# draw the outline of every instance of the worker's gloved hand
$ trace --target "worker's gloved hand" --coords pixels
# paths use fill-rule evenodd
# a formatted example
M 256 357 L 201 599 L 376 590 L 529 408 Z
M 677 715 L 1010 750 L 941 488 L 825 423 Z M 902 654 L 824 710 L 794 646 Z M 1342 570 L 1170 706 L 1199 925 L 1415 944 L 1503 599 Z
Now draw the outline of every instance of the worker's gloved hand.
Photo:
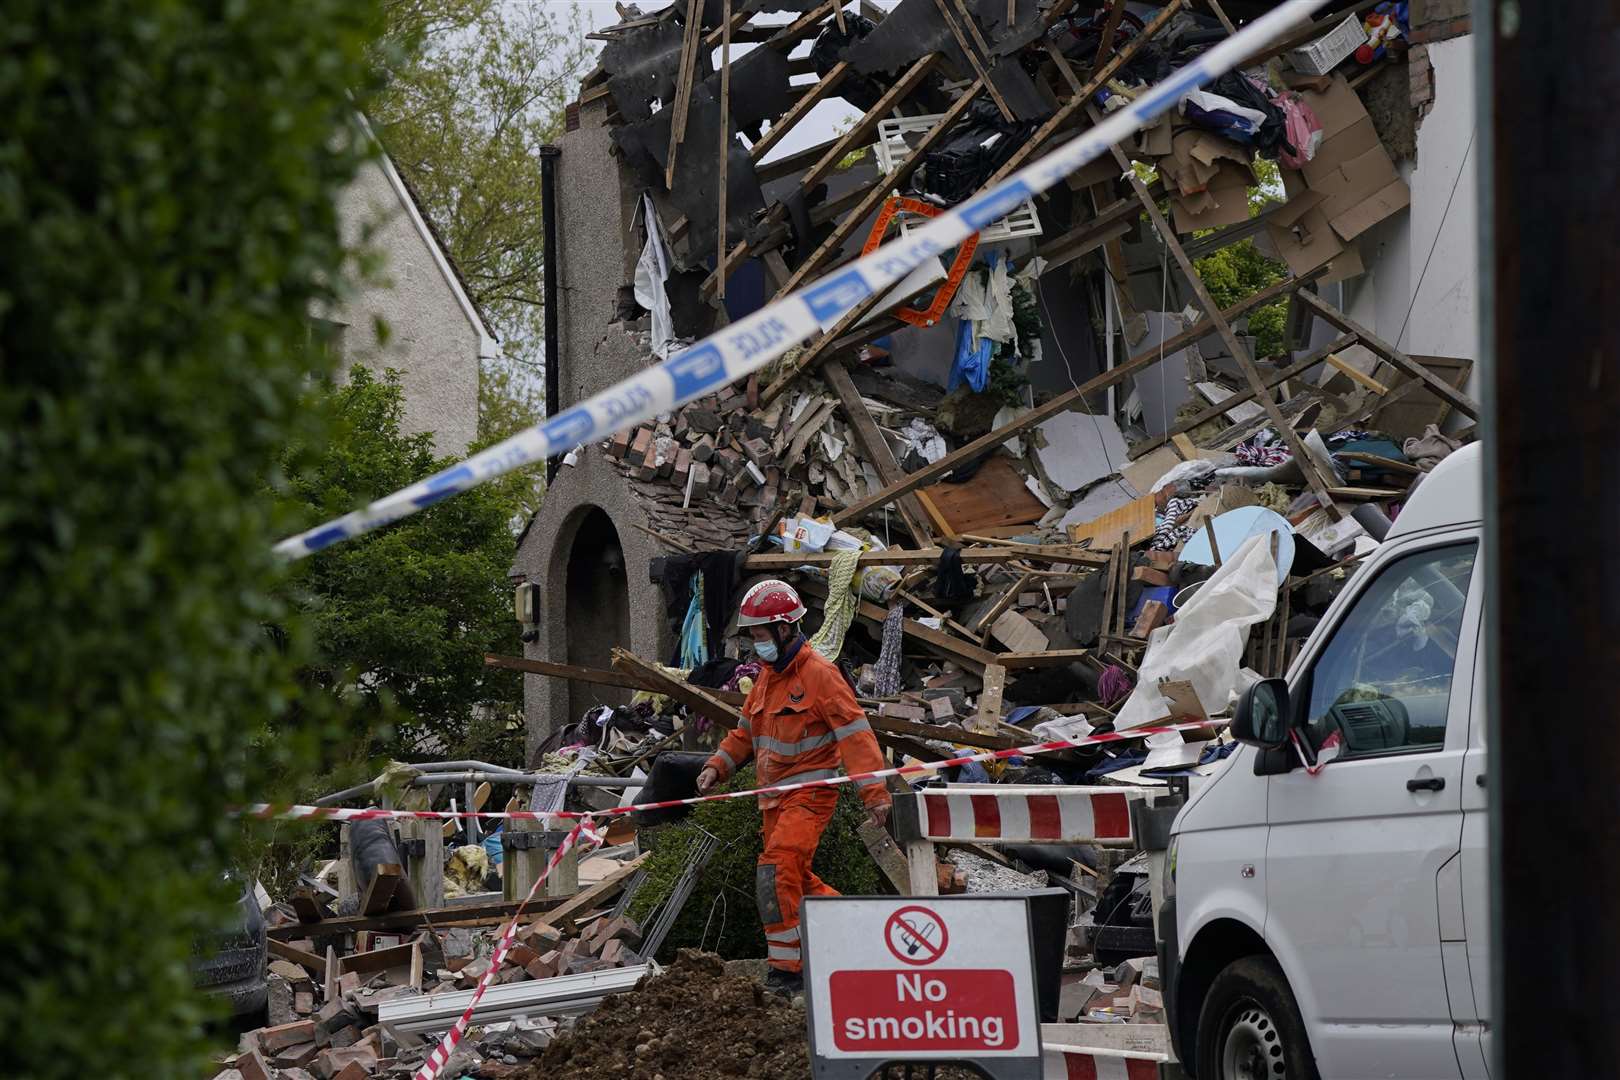
M 712 767 L 705 767 L 700 773 L 696 782 L 697 789 L 700 794 L 707 794 L 717 785 L 719 778 L 717 770 Z
M 870 807 L 868 811 L 870 819 L 875 825 L 881 828 L 886 826 L 890 811 L 890 804 L 884 804 L 874 807 Z

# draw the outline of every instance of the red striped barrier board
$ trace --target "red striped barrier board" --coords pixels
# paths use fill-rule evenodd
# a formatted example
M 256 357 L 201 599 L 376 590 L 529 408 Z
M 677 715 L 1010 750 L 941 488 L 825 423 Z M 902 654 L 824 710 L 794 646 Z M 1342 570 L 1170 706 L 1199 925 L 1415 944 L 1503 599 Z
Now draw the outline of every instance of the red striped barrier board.
M 1043 1053 L 1043 1080 L 1159 1080 L 1161 1063 L 1167 1059 L 1159 1055 L 1138 1056 L 1124 1053 L 1090 1050 L 1072 1050 L 1047 1046 Z
M 1148 798 L 1148 789 L 1104 786 L 994 785 L 953 785 L 944 789 L 918 792 L 919 838 L 932 841 L 951 840 L 1021 843 L 1106 843 L 1129 844 L 1133 839 L 1129 807 L 1131 800 Z

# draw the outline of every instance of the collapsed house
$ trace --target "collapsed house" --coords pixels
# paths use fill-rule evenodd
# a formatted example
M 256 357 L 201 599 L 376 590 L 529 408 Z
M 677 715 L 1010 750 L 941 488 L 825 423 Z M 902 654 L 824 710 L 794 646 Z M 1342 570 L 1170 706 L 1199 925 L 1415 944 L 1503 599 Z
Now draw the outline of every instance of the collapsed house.
M 1460 4 L 1431 0 L 1400 23 L 1389 4 L 1337 4 L 1056 190 L 1031 200 L 750 380 L 567 457 L 521 541 L 515 569 L 526 655 L 487 660 L 525 672 L 530 771 L 463 761 L 402 771 L 412 796 L 379 782 L 322 801 L 481 807 L 490 783 L 514 792 L 508 809 L 594 809 L 690 793 L 691 772 L 737 714 L 754 672 L 734 637 L 734 599 L 756 577 L 790 577 L 812 607 L 808 628 L 845 670 L 893 762 L 928 762 L 1176 720 L 1186 732 L 948 767 L 914 787 L 896 779 L 895 836 L 873 828 L 860 838 L 895 894 L 1053 888 L 1062 911 L 1045 1020 L 1106 1026 L 1154 1061 L 1168 1055 L 1154 953 L 1151 884 L 1168 814 L 1232 749 L 1222 719 L 1242 685 L 1286 671 L 1296 648 L 1430 468 L 1475 435 L 1471 73 Z M 678 2 L 654 14 L 623 6 L 560 141 L 555 413 L 982 190 L 1272 4 L 1231 1 L 1146 5 L 1058 0 L 903 0 L 888 10 L 795 0 Z M 249 1035 L 233 1065 L 240 1075 L 403 1075 L 419 1064 L 488 971 L 492 931 L 515 913 L 558 836 L 517 820 L 490 841 L 474 822 L 401 821 L 376 854 L 346 825 L 344 856 L 272 912 L 274 1028 Z M 715 847 L 699 843 L 644 927 L 628 919 L 653 819 L 619 817 L 604 849 L 546 880 L 456 1062 L 485 1076 L 525 1066 L 606 995 L 667 993 L 642 980 Z M 1245 243 L 1279 266 L 1272 283 L 1220 307 L 1200 260 Z M 681 1041 L 680 1030 L 636 1021 L 637 1046 L 555 1048 L 551 1059 L 629 1069 L 635 1052 Z M 829 139 L 793 150 L 794 129 L 836 99 L 859 115 Z
M 803 523 L 820 521 L 913 553 L 1008 540 L 1082 544 L 1102 554 L 1129 531 L 1132 551 L 1165 545 L 1154 487 L 1186 460 L 1264 466 L 1302 462 L 1265 501 L 1335 556 L 1355 542 L 1355 527 L 1339 525 L 1360 504 L 1398 513 L 1405 439 L 1468 427 L 1476 410 L 1467 389 L 1474 351 L 1470 161 L 1471 89 L 1455 11 L 1431 2 L 1386 49 L 1362 25 L 1373 4 L 1339 5 L 1147 132 L 986 229 L 885 297 L 875 297 L 761 377 L 568 458 L 521 543 L 513 577 L 538 586 L 528 660 L 605 671 L 615 646 L 678 667 L 688 600 L 662 586 L 667 557 L 749 549 L 741 579 L 785 569 L 763 560 Z M 907 0 L 888 11 L 796 3 L 724 6 L 676 4 L 652 15 L 624 7 L 561 138 L 557 277 L 560 285 L 557 412 L 974 194 L 1116 105 L 1269 4 L 1094 5 Z M 978 673 L 988 651 L 1045 652 L 1096 645 L 1054 625 L 1088 560 L 1019 568 L 984 552 L 975 608 L 946 610 L 918 562 L 901 563 L 903 590 L 867 590 L 868 602 L 906 606 L 905 651 Z M 525 690 L 531 752 L 596 706 L 624 707 L 638 687 L 535 676 Z M 1280 281 L 1222 312 L 1196 270 L 1198 260 L 1243 242 L 1286 267 Z M 1377 432 L 1393 473 L 1304 451 L 1313 429 L 1330 455 L 1355 431 Z M 860 115 L 832 139 L 788 153 L 797 125 L 839 100 Z M 878 659 L 883 611 L 859 610 L 847 657 L 857 669 Z M 1256 357 L 1248 317 L 1283 304 L 1284 352 Z M 1208 509 L 1229 510 L 1263 484 L 1245 481 Z M 1006 706 L 1067 703 L 1032 691 L 1006 696 Z M 1254 161 L 1275 162 L 1273 189 L 1257 188 Z M 726 628 L 714 626 L 702 658 L 725 649 Z M 1141 602 L 1133 587 L 1125 605 L 1135 629 Z M 1176 497 L 1206 494 L 1178 480 Z

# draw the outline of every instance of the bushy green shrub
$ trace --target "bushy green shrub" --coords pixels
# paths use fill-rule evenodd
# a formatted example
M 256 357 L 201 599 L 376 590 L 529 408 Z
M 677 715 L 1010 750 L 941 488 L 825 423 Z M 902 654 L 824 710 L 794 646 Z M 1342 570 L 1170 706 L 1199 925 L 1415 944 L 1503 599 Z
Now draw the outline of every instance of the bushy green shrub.
M 661 948 L 659 958 L 670 961 L 678 948 L 701 946 L 730 959 L 765 957 L 765 941 L 755 902 L 755 868 L 762 849 L 761 814 L 754 798 L 701 803 L 682 821 L 645 831 L 642 842 L 652 851 L 646 863 L 647 878 L 627 910 L 645 924 L 674 887 L 693 849 L 706 832 L 718 838 L 719 844 Z M 844 895 L 875 895 L 881 891 L 881 874 L 855 831 L 868 813 L 850 785 L 843 785 L 836 812 L 824 832 L 813 863 L 814 872 Z M 754 769 L 750 766 L 741 770 L 723 790 L 745 790 L 756 785 Z
M 0 1003 L 8 1075 L 35 1077 L 178 1077 L 204 1075 L 212 1003 L 192 990 L 187 960 L 200 933 L 229 919 L 231 896 L 219 877 L 239 832 L 226 807 L 264 792 L 263 777 L 307 763 L 324 728 L 318 708 L 273 741 L 258 737 L 300 691 L 294 675 L 311 657 L 309 629 L 274 599 L 287 573 L 270 548 L 297 523 L 265 488 L 289 439 L 321 445 L 323 417 L 300 408 L 309 379 L 327 374 L 309 342 L 309 311 L 331 299 L 346 270 L 334 199 L 367 150 L 352 111 L 369 93 L 364 54 L 377 26 L 371 0 L 184 2 L 177 0 L 16 0 L 0 20 L 0 439 L 0 709 L 0 897 L 0 952 L 7 968 Z

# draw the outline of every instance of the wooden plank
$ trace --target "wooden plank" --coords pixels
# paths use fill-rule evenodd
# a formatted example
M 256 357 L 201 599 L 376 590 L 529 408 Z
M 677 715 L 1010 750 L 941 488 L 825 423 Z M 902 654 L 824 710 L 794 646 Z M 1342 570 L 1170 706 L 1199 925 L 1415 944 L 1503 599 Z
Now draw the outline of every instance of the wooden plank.
M 903 633 L 921 642 L 932 650 L 956 661 L 976 674 L 980 673 L 987 664 L 995 662 L 996 654 L 944 631 L 935 629 L 908 618 L 902 622 Z M 862 600 L 857 604 L 857 615 L 880 626 L 887 619 L 887 611 L 878 605 Z M 826 599 L 827 586 L 820 581 L 806 580 L 799 585 L 800 594 Z
M 1028 653 L 1002 653 L 997 656 L 997 663 L 1008 669 L 1025 669 L 1058 666 L 1081 661 L 1091 655 L 1088 649 L 1070 649 Z
M 1421 380 L 1435 395 L 1470 418 L 1477 421 L 1481 410 L 1477 402 L 1452 386 L 1412 359 L 1312 293 L 1306 291 L 1299 293 L 1299 300 L 1324 320 L 1344 332 L 1356 335 L 1361 345 L 1413 378 Z
M 266 938 L 269 956 L 299 965 L 313 976 L 324 979 L 326 966 L 324 958 L 314 953 L 300 949 L 286 941 L 270 936 Z M 277 929 L 298 931 L 296 926 L 285 926 Z
M 889 886 L 896 895 L 906 895 L 909 887 L 908 870 L 905 856 L 887 830 L 866 819 L 857 826 L 857 834 Z
M 845 367 L 840 363 L 835 362 L 822 367 L 822 376 L 834 392 L 851 424 L 855 439 L 865 459 L 875 467 L 882 482 L 887 485 L 903 478 L 904 474 L 895 460 L 887 439 L 882 435 Z M 899 512 L 907 528 L 918 543 L 927 544 L 934 540 L 923 510 L 915 498 L 902 498 L 898 503 Z M 789 461 L 799 461 L 798 456 L 790 456 Z
M 1035 576 L 1032 572 L 1025 572 L 1014 584 L 1001 595 L 995 603 L 978 619 L 972 625 L 973 632 L 983 634 L 988 628 L 1017 598 L 1019 594 Z
M 1325 356 L 1325 360 L 1328 364 L 1348 377 L 1354 382 L 1381 396 L 1389 393 L 1389 388 L 1379 382 L 1371 376 L 1362 372 L 1339 356 L 1336 351 Z
M 1113 47 L 1115 37 L 1126 7 L 1126 0 L 1112 0 L 1108 15 L 1100 37 L 1098 50 L 1093 63 L 1094 69 L 1104 63 Z
M 455 904 L 428 909 L 397 910 L 376 916 L 342 916 L 325 921 L 316 928 L 293 923 L 266 929 L 270 939 L 293 940 L 316 933 L 321 937 L 371 930 L 396 931 L 452 925 L 484 924 L 501 921 L 514 915 L 519 903 L 515 901 L 496 900 L 490 902 Z M 530 903 L 530 910 L 548 910 L 556 904 L 555 899 L 538 897 Z
M 988 733 L 996 731 L 1001 715 L 1007 669 L 999 663 L 986 665 L 984 675 L 983 688 L 979 698 L 977 711 L 968 721 L 969 730 L 981 733 Z
M 418 947 L 415 941 L 387 948 L 353 953 L 338 960 L 338 970 L 340 975 L 352 972 L 364 974 L 380 972 L 396 967 L 409 967 L 413 961 L 412 954 Z
M 905 844 L 910 892 L 911 896 L 938 896 L 937 858 L 933 842 L 926 840 L 914 840 Z
M 934 0 L 936 8 L 974 72 L 978 80 L 990 94 L 1004 120 L 1010 124 L 1016 123 L 1017 119 L 998 89 L 991 80 L 983 61 L 970 45 L 960 26 L 945 0 Z
M 665 174 L 666 190 L 672 189 L 677 163 L 678 151 L 684 138 L 695 74 L 701 30 L 701 0 L 688 0 L 683 35 L 683 43 L 678 72 L 676 95 L 672 116 Z
M 958 535 L 1011 526 L 1031 525 L 1043 518 L 1049 509 L 1025 485 L 1025 480 L 1007 456 L 997 454 L 986 461 L 972 478 L 963 483 L 944 482 L 928 487 L 925 491 L 943 519 L 949 523 L 951 532 Z
M 962 562 L 967 565 L 1011 562 L 1021 560 L 1100 567 L 1107 558 L 1095 550 L 1068 545 L 1007 544 L 1002 546 L 967 547 L 958 549 Z M 743 563 L 743 569 L 756 572 L 789 570 L 801 566 L 831 566 L 838 556 L 837 552 L 806 552 L 802 553 L 778 553 L 747 556 Z M 863 551 L 857 557 L 857 565 L 931 566 L 937 563 L 943 552 L 938 546 L 916 549 L 891 548 L 881 551 Z M 567 666 L 546 664 L 550 668 Z M 526 665 L 540 663 L 525 660 Z
M 851 69 L 848 62 L 840 61 L 802 96 L 787 113 L 771 124 L 767 132 L 750 149 L 750 157 L 757 163 L 786 136 L 798 122 L 821 102 L 833 93 Z
M 619 892 L 649 856 L 650 852 L 644 852 L 627 862 L 595 884 L 589 886 L 545 913 L 529 922 L 529 927 L 544 922 L 572 932 L 575 928 L 576 918 L 587 914 L 605 900 Z
M 617 670 L 634 672 L 638 678 L 653 683 L 657 688 L 656 692 L 664 694 L 727 727 L 736 727 L 742 718 L 739 710 L 710 695 L 707 690 L 682 681 L 666 674 L 661 668 L 645 661 L 624 649 L 615 647 L 612 651 L 612 663 Z
M 389 908 L 404 878 L 402 866 L 396 864 L 380 864 L 374 868 L 373 875 L 364 892 L 359 911 L 365 915 L 377 915 L 385 913 Z
M 1126 533 L 1139 537 L 1150 537 L 1155 530 L 1155 504 L 1153 495 L 1145 495 L 1128 504 L 1106 513 L 1088 522 L 1071 524 L 1067 531 L 1071 540 L 1077 543 L 1089 541 L 1094 550 L 1114 543 Z
M 1164 435 L 1146 441 L 1131 448 L 1130 456 L 1135 460 L 1190 430 L 1219 417 L 1231 406 L 1248 402 L 1255 396 L 1254 387 L 1246 387 L 1221 402 L 1204 409 L 1169 428 Z M 1264 384 L 1268 391 L 1326 361 L 1329 356 L 1356 343 L 1355 335 L 1345 334 L 1282 370 L 1266 376 Z
M 1187 330 L 1151 347 L 1119 365 L 1056 397 L 1007 424 L 959 448 L 938 461 L 913 472 L 900 484 L 892 485 L 835 513 L 833 522 L 842 525 L 886 504 L 894 499 L 940 479 L 954 469 L 1055 416 L 1082 406 L 1086 396 L 1115 385 L 1159 362 L 1162 355 L 1169 355 L 1215 331 L 1209 319 L 1203 319 Z M 1305 277 L 1286 279 L 1221 312 L 1226 319 L 1233 319 L 1297 289 L 1320 274 L 1320 270 Z
M 984 87 L 983 80 L 978 80 L 968 86 L 959 97 L 911 149 L 893 171 L 885 176 L 882 183 L 875 185 L 822 244 L 802 262 L 794 276 L 775 298 L 780 298 L 800 285 L 836 252 L 894 190 L 903 188 L 907 181 L 921 164 L 925 156 L 948 132 L 973 103 Z
M 485 665 L 587 683 L 634 690 L 647 690 L 658 693 L 664 693 L 661 684 L 637 678 L 634 674 L 574 665 L 559 664 L 534 659 L 486 654 Z M 745 695 L 735 692 L 712 689 L 704 691 L 725 704 L 740 706 Z
M 808 192 L 824 180 L 850 150 L 869 142 L 879 123 L 914 91 L 941 60 L 940 54 L 930 53 L 913 63 L 878 101 L 847 131 L 838 138 L 822 157 L 801 179 L 801 190 Z
M 730 93 L 732 10 L 731 0 L 722 0 L 722 58 L 720 78 L 718 189 L 717 244 L 716 257 L 717 265 L 724 261 L 727 251 L 727 211 L 729 156 L 733 140 L 730 112 Z M 722 274 L 717 281 L 716 299 L 724 300 L 726 293 L 726 277 Z
M 1247 348 L 1238 338 L 1216 304 L 1181 245 L 1178 236 L 1118 145 L 1114 145 L 1110 150 L 1165 245 L 1185 276 L 1198 304 L 1219 335 L 1229 354 L 1236 359 L 1256 397 L 1270 419 L 1272 427 L 1283 436 L 1311 489 L 1332 520 L 1337 521 L 1342 516 L 1328 491 L 1329 479 L 1322 476 L 1315 460 L 1308 455 L 1301 440 L 1264 388 L 1264 382 Z M 1095 123 L 1100 121 L 1100 112 L 1093 107 L 1087 110 Z
M 1011 749 L 1024 743 L 994 732 L 975 732 L 956 727 L 928 724 L 895 717 L 869 716 L 869 722 L 874 731 L 889 734 L 902 735 L 918 739 L 926 739 L 990 750 Z

